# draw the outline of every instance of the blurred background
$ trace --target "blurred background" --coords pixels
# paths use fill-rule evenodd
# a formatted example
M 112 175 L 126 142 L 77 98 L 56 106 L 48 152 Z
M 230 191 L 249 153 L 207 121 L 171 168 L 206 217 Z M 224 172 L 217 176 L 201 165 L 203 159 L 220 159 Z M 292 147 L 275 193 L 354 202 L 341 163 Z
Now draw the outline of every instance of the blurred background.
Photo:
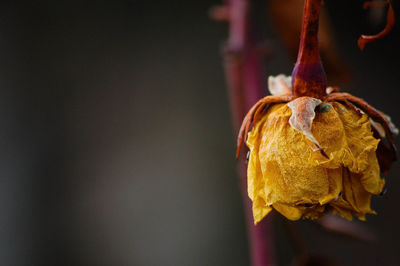
M 1 123 L 0 232 L 0 265 L 11 266 L 18 265 L 135 265 L 139 266 L 168 265 L 249 265 L 249 259 L 242 202 L 234 158 L 235 138 L 232 129 L 220 48 L 228 33 L 227 25 L 210 20 L 209 9 L 221 1 L 152 1 L 118 0 L 94 2 L 76 1 L 2 1 L 0 5 L 0 119 Z M 371 13 L 362 9 L 363 1 L 327 0 L 326 5 L 334 31 L 338 49 L 351 73 L 351 80 L 343 89 L 365 99 L 371 104 L 391 115 L 394 122 L 400 125 L 399 90 L 400 31 L 398 24 L 389 36 L 367 47 L 364 52 L 360 52 L 355 42 L 361 33 L 375 33 L 384 27 L 384 17 L 372 24 Z M 331 256 L 344 265 L 400 265 L 399 241 L 400 237 L 400 166 L 397 162 L 387 178 L 388 193 L 381 198 L 374 198 L 372 205 L 380 215 L 370 216 L 365 224 L 379 235 L 378 243 L 370 244 L 324 235 L 309 222 L 299 222 L 311 249 Z M 265 76 L 291 72 L 294 62 L 269 18 L 265 1 L 256 0 L 258 39 L 267 41 L 270 49 Z M 279 265 L 289 265 L 293 258 L 294 252 L 278 219 L 275 223 L 276 254 Z

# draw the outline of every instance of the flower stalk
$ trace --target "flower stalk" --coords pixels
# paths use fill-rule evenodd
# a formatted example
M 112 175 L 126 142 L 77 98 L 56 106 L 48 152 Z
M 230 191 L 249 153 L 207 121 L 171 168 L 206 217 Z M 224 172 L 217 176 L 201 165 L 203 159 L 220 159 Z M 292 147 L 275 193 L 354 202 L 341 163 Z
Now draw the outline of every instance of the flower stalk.
M 319 18 L 322 0 L 305 0 L 303 15 L 303 21 L 298 56 L 297 61 L 292 74 L 293 81 L 292 82 L 293 93 L 294 97 L 298 97 L 307 96 L 319 99 L 322 99 L 326 94 L 326 90 L 327 78 L 320 59 L 318 39 Z

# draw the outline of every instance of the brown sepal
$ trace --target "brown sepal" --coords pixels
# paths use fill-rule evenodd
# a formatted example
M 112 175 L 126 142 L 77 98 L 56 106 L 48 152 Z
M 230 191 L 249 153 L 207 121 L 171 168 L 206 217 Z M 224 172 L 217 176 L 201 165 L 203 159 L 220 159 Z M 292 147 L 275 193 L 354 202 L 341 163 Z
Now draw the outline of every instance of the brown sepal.
M 247 135 L 249 131 L 252 124 L 257 121 L 262 114 L 269 108 L 271 104 L 281 103 L 285 103 L 290 101 L 293 97 L 287 94 L 285 95 L 267 96 L 258 101 L 249 111 L 244 118 L 241 126 L 239 132 L 237 140 L 237 145 L 236 158 L 238 158 L 241 150 L 245 141 L 246 141 Z

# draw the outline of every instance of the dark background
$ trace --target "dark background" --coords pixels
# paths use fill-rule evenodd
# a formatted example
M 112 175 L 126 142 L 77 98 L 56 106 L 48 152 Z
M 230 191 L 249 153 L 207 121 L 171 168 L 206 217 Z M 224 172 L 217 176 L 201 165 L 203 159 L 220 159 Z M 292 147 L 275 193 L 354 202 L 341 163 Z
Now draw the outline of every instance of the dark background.
M 245 227 L 234 159 L 235 144 L 231 126 L 220 48 L 227 35 L 227 25 L 211 21 L 208 16 L 208 9 L 221 1 L 125 1 L 105 2 L 59 1 L 1 2 L 0 7 L 0 119 L 1 123 L 0 232 L 0 265 L 145 265 L 249 265 Z M 400 37 L 398 24 L 389 37 L 367 47 L 363 53 L 357 49 L 356 40 L 361 33 L 374 33 L 384 26 L 368 23 L 368 12 L 362 10 L 362 1 L 327 0 L 326 4 L 333 22 L 340 51 L 353 71 L 353 83 L 346 90 L 369 101 L 373 105 L 391 115 L 395 123 L 400 124 L 399 81 Z M 398 205 L 400 198 L 399 164 L 395 164 L 387 179 L 388 193 L 382 198 L 374 198 L 373 205 L 380 215 L 369 216 L 366 225 L 377 232 L 380 240 L 373 245 L 324 235 L 307 222 L 299 222 L 312 250 L 329 254 L 344 265 L 399 265 L 400 215 Z M 264 1 L 256 1 L 260 13 L 266 13 L 259 21 L 260 39 L 268 39 L 273 50 L 265 76 L 291 72 L 293 64 L 268 22 Z M 279 265 L 288 265 L 295 254 L 278 222 L 275 235 Z

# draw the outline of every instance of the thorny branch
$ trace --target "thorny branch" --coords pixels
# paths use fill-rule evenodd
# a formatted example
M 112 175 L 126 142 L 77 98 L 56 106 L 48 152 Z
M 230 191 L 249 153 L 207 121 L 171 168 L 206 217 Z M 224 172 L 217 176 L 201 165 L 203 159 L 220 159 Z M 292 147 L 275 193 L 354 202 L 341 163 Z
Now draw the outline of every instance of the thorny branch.
M 252 4 L 251 0 L 225 0 L 225 5 L 212 9 L 211 16 L 218 21 L 229 21 L 229 38 L 223 49 L 225 73 L 235 133 L 237 133 L 242 120 L 246 113 L 256 101 L 264 96 L 264 88 L 262 76 L 264 76 L 263 65 L 263 51 L 259 47 L 254 38 L 250 16 Z M 252 265 L 256 266 L 275 265 L 274 251 L 272 237 L 272 218 L 265 219 L 255 227 L 253 220 L 251 206 L 251 202 L 247 195 L 247 175 L 244 155 L 239 159 L 239 171 L 240 175 L 242 192 L 246 215 L 246 219 L 251 255 Z

